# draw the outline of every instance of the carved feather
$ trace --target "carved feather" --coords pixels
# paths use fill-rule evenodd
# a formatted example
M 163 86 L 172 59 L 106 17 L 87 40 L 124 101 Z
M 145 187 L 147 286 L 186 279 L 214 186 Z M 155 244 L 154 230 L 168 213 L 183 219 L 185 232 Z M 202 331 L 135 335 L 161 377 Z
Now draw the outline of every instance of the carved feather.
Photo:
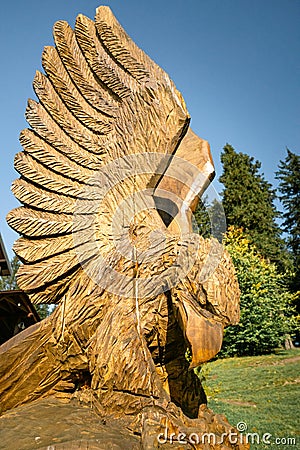
M 78 198 L 82 189 L 82 184 L 81 184 L 56 173 L 50 170 L 52 169 L 46 168 L 31 157 L 31 156 L 24 152 L 21 152 L 16 155 L 14 163 L 16 170 L 28 181 L 40 186 L 40 187 L 53 192 L 59 195 L 63 194 L 71 197 Z
M 74 84 L 91 106 L 109 117 L 114 117 L 117 112 L 118 105 L 106 90 L 104 90 L 96 79 L 82 53 L 75 37 L 75 34 L 67 22 L 59 21 L 54 26 L 53 31 L 54 39 L 58 53 L 69 74 L 72 79 Z
M 166 73 L 132 42 L 106 6 L 97 9 L 96 24 L 86 17 L 78 15 L 74 32 L 66 22 L 60 21 L 54 25 L 55 47 L 46 47 L 41 60 L 46 74 L 37 71 L 33 85 L 39 101 L 29 100 L 25 116 L 32 129 L 23 131 L 19 139 L 25 151 L 16 156 L 15 167 L 22 177 L 11 186 L 14 194 L 24 206 L 10 212 L 7 218 L 9 225 L 23 236 L 15 245 L 15 250 L 24 263 L 19 273 L 19 286 L 32 295 L 35 301 L 45 300 L 44 291 L 48 294 L 47 302 L 58 302 L 64 290 L 61 279 L 72 285 L 83 274 L 74 248 L 82 246 L 81 253 L 84 260 L 92 260 L 94 252 L 90 240 L 90 228 L 95 226 L 94 232 L 104 255 L 109 255 L 113 247 L 113 228 L 110 222 L 117 207 L 129 193 L 146 188 L 155 173 L 149 173 L 124 183 L 122 174 L 114 173 L 115 180 L 120 183 L 118 189 L 109 194 L 101 206 L 94 202 L 99 197 L 99 186 L 93 190 L 95 176 L 108 163 L 120 157 L 136 153 L 173 153 L 187 130 L 189 119 L 184 102 Z M 140 166 L 128 168 L 128 173 L 143 169 L 143 162 Z M 157 224 L 163 223 L 157 218 L 150 219 L 152 212 L 147 220 Z M 88 219 L 98 209 L 97 221 Z M 70 271 L 77 273 L 73 278 L 69 276 Z M 72 217 L 79 210 L 81 215 Z
M 72 160 L 85 167 L 97 170 L 101 166 L 103 159 L 97 155 L 95 155 L 82 147 L 69 136 L 67 132 L 60 127 L 53 119 L 42 105 L 33 100 L 29 100 L 26 112 L 26 119 L 36 133 L 48 143 Z
M 90 167 L 88 168 L 76 163 L 76 157 L 73 158 L 74 153 L 72 150 L 60 153 L 55 147 L 48 144 L 31 130 L 29 129 L 24 129 L 20 135 L 20 142 L 24 149 L 24 153 L 29 154 L 48 169 L 62 176 L 66 179 L 72 179 L 84 184 L 88 184 L 89 179 L 94 176 L 96 171 Z M 21 171 L 20 166 L 16 169 Z M 90 166 L 93 166 L 92 161 Z M 60 146 L 59 150 L 62 150 Z
M 111 120 L 104 114 L 100 115 L 98 111 L 91 107 L 89 103 L 84 98 L 74 84 L 66 70 L 55 48 L 51 47 L 46 47 L 43 53 L 42 60 L 43 66 L 56 91 L 60 97 L 65 103 L 67 107 L 78 120 L 86 127 L 97 133 L 104 134 L 110 131 L 111 127 Z
M 102 6 L 97 9 L 95 20 L 96 28 L 102 43 L 108 51 L 123 69 L 139 81 L 144 82 L 149 82 L 151 78 L 155 80 L 151 74 L 151 68 L 153 72 L 154 65 L 143 51 L 139 49 L 126 33 L 117 21 L 108 7 Z
M 15 231 L 22 235 L 34 238 L 62 234 L 67 233 L 71 233 L 73 229 L 72 217 L 62 214 L 55 214 L 37 210 L 27 207 L 19 207 L 9 212 L 7 216 L 7 222 Z
M 41 239 L 37 241 L 28 239 L 23 237 L 18 239 L 14 244 L 13 249 L 20 259 L 25 263 L 32 263 L 41 261 L 53 256 L 66 252 L 74 247 L 73 239 L 72 235 L 66 235 L 62 236 L 58 236 Z

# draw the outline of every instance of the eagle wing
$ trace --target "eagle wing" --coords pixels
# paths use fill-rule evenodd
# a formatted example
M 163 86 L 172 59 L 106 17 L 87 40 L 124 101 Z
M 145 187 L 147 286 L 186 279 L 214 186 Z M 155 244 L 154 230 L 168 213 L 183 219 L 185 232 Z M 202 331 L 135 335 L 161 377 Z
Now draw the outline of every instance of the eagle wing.
M 97 9 L 95 22 L 80 14 L 77 18 L 74 31 L 65 21 L 58 21 L 54 27 L 55 47 L 45 47 L 42 59 L 45 74 L 37 72 L 32 84 L 39 101 L 29 100 L 25 116 L 31 128 L 22 131 L 19 138 L 24 150 L 16 155 L 15 166 L 21 177 L 13 183 L 12 192 L 23 205 L 9 212 L 7 219 L 10 226 L 22 236 L 14 245 L 14 250 L 23 263 L 18 274 L 18 285 L 37 303 L 57 303 L 63 296 L 71 282 L 82 275 L 82 263 L 92 259 L 97 249 L 85 245 L 89 238 L 89 233 L 96 206 L 99 228 L 97 238 L 107 248 L 104 252 L 108 256 L 110 250 L 111 204 L 121 202 L 126 185 L 117 170 L 114 175 L 119 184 L 117 193 L 110 195 L 100 208 L 97 202 L 98 191 L 93 187 L 102 181 L 97 178 L 106 166 L 130 155 L 173 154 L 188 129 L 189 117 L 183 99 L 166 73 L 158 66 L 129 38 L 108 7 L 102 6 Z M 140 190 L 150 185 L 155 173 L 151 164 L 151 170 L 135 179 L 128 188 Z M 128 173 L 142 171 L 146 158 L 128 160 Z M 78 247 L 82 248 L 82 259 L 78 259 Z M 80 209 L 79 220 L 75 213 Z M 158 166 L 161 158 L 156 159 Z

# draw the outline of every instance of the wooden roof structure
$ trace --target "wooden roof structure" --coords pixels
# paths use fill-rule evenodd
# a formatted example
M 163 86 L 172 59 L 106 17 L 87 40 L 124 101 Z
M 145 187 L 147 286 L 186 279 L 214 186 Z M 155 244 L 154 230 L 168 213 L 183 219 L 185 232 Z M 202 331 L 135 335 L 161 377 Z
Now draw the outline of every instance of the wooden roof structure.
M 40 321 L 40 317 L 29 299 L 27 294 L 20 290 L 9 290 L 7 291 L 0 291 L 0 345 L 26 328 Z

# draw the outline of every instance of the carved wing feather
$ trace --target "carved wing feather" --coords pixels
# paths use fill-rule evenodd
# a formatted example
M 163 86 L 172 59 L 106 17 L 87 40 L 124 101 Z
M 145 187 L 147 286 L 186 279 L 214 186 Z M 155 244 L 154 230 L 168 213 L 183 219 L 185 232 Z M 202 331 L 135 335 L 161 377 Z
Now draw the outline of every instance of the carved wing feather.
M 49 115 L 68 136 L 81 147 L 82 147 L 88 151 L 97 154 L 105 154 L 104 142 L 101 135 L 90 130 L 87 126 L 82 124 L 78 117 L 72 114 L 72 111 L 67 107 L 70 105 L 64 103 L 63 99 L 59 95 L 53 87 L 48 78 L 41 73 L 37 71 L 33 84 L 34 89 L 39 99 L 42 106 L 39 107 L 43 116 L 45 116 L 45 110 Z
M 50 213 L 26 207 L 19 207 L 10 212 L 7 217 L 9 225 L 16 231 L 21 234 L 28 237 L 37 238 L 65 233 L 71 233 L 73 228 L 72 218 L 64 214 L 58 214 Z
M 128 72 L 132 76 L 139 81 L 144 82 L 149 81 L 155 65 L 147 56 L 143 51 L 139 49 L 136 45 L 124 31 L 111 12 L 109 8 L 99 8 L 97 11 L 95 21 L 96 26 L 99 36 L 107 50 L 124 70 Z
M 19 138 L 24 150 L 16 156 L 15 166 L 21 177 L 13 183 L 12 190 L 23 206 L 9 212 L 7 219 L 10 226 L 23 236 L 15 243 L 14 250 L 24 263 L 18 274 L 18 285 L 31 295 L 32 301 L 58 303 L 69 283 L 76 283 L 82 271 L 77 258 L 75 247 L 82 244 L 74 241 L 73 236 L 90 226 L 89 220 L 82 219 L 74 225 L 73 217 L 78 199 L 84 199 L 84 188 L 93 184 L 91 179 L 103 165 L 123 155 L 151 152 L 173 153 L 187 130 L 189 119 L 183 100 L 168 75 L 134 44 L 116 20 L 108 7 L 99 7 L 97 11 L 95 22 L 82 15 L 78 16 L 74 32 L 66 22 L 60 21 L 54 25 L 55 47 L 45 47 L 41 61 L 46 74 L 37 71 L 33 84 L 39 102 L 29 99 L 26 111 L 26 118 L 31 128 L 22 132 Z M 82 242 L 84 257 L 87 261 L 94 257 L 93 248 Z M 110 246 L 110 237 L 104 234 L 109 230 L 105 225 L 98 238 L 103 240 L 102 245 Z M 86 209 L 87 215 L 94 211 L 88 204 L 96 195 L 89 191 Z M 109 219 L 109 201 L 101 219 L 106 223 Z M 140 180 L 138 188 L 145 187 L 152 175 Z M 121 199 L 123 187 L 119 192 Z
M 45 141 L 40 138 L 31 129 L 24 129 L 20 135 L 20 141 L 24 149 L 24 155 L 30 156 L 35 160 L 43 165 L 48 169 L 62 176 L 66 179 L 70 178 L 82 183 L 87 184 L 89 179 L 96 173 L 93 169 L 94 162 L 91 154 L 90 168 L 84 166 L 85 159 L 74 151 L 71 147 L 67 153 L 67 149 L 58 146 L 59 152 L 55 147 L 50 145 Z M 21 170 L 18 166 L 17 171 Z
M 96 77 L 104 83 L 113 97 L 119 101 L 123 98 L 130 97 L 132 93 L 137 90 L 136 88 L 135 80 L 130 78 L 114 61 L 108 54 L 97 37 L 94 22 L 83 15 L 79 15 L 76 20 L 75 29 L 76 37 L 80 47 L 89 65 Z
M 118 105 L 111 96 L 96 79 L 83 55 L 77 42 L 75 34 L 67 22 L 59 21 L 54 26 L 54 39 L 59 56 L 74 84 L 81 94 L 93 108 L 97 110 L 101 113 L 109 117 L 114 117 L 117 113 Z M 54 74 L 55 77 L 56 70 Z
M 100 115 L 98 110 L 92 107 L 76 87 L 73 80 L 70 80 L 70 76 L 67 71 L 56 49 L 52 47 L 46 47 L 43 53 L 42 60 L 43 66 L 49 79 L 53 85 L 61 100 L 63 100 L 68 110 L 86 127 L 96 133 L 103 134 L 108 133 L 111 129 L 111 118 L 103 114 Z
M 82 147 L 70 137 L 68 133 L 60 127 L 48 113 L 42 105 L 33 100 L 29 100 L 26 112 L 26 120 L 35 132 L 38 133 L 39 137 L 55 148 L 66 156 L 84 167 L 91 168 L 95 170 L 99 169 L 103 161 L 101 157 L 90 152 Z M 77 140 L 80 140 L 79 135 Z
M 34 208 L 41 208 L 45 211 L 68 214 L 74 214 L 74 208 L 75 202 L 72 198 L 64 197 L 60 196 L 36 187 L 24 180 L 16 180 L 12 185 L 12 191 L 18 200 L 25 205 L 29 205 Z
M 20 151 L 15 158 L 15 168 L 23 178 L 30 182 L 37 184 L 42 188 L 57 193 L 76 198 L 78 197 L 82 188 L 82 184 L 76 181 L 67 178 L 55 172 L 51 172 L 51 178 L 49 178 L 49 170 L 26 153 Z
M 55 245 L 56 243 L 55 250 L 53 248 L 53 243 L 52 238 L 45 238 L 38 241 L 34 240 L 30 240 L 23 237 L 18 239 L 16 246 L 17 246 L 18 255 L 23 263 L 32 263 L 39 262 L 43 260 L 47 260 L 49 257 L 61 254 L 65 252 L 69 249 L 73 247 L 73 239 L 72 235 L 67 234 L 65 235 L 56 237 Z

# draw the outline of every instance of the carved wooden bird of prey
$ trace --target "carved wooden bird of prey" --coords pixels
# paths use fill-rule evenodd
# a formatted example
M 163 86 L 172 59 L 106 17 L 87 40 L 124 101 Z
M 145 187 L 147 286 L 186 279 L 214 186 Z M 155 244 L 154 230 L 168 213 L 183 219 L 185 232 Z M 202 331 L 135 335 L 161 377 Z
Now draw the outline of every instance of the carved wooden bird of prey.
M 20 141 L 24 149 L 15 157 L 15 167 L 21 177 L 12 184 L 13 193 L 22 205 L 8 213 L 8 224 L 21 235 L 13 248 L 22 262 L 18 275 L 18 286 L 28 293 L 34 303 L 58 303 L 57 307 L 50 317 L 24 331 L 0 347 L 0 398 L 2 411 L 59 391 L 75 391 L 83 380 L 88 385 L 106 413 L 135 414 L 159 401 L 179 406 L 188 417 L 197 417 L 200 403 L 206 403 L 203 390 L 185 358 L 187 347 L 191 352 L 191 368 L 214 356 L 220 349 L 224 326 L 239 321 L 239 290 L 230 256 L 215 239 L 205 239 L 192 232 L 192 215 L 198 199 L 215 174 L 208 144 L 193 133 L 189 126 L 190 118 L 182 97 L 167 74 L 148 57 L 128 36 L 107 7 L 98 7 L 95 22 L 79 14 L 73 31 L 66 22 L 58 21 L 54 27 L 55 46 L 44 48 L 42 61 L 45 74 L 37 71 L 33 84 L 38 100 L 29 100 L 26 115 L 30 128 L 22 131 Z

